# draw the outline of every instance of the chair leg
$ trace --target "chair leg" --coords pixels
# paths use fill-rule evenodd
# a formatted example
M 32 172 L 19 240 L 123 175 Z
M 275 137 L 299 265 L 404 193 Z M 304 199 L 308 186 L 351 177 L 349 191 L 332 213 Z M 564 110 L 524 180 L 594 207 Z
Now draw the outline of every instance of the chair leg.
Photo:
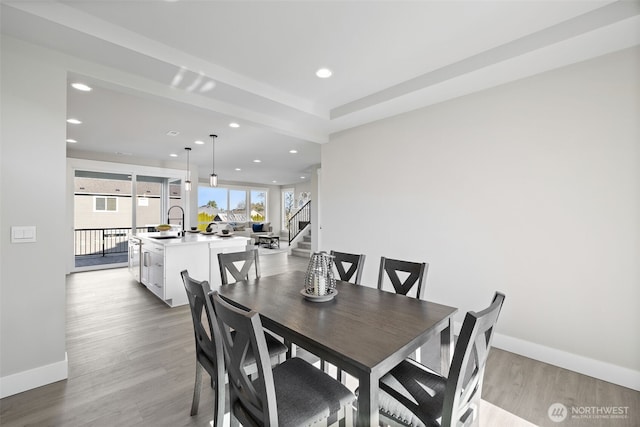
M 213 423 L 213 427 L 224 426 L 225 402 L 225 398 L 226 394 L 225 390 L 226 378 L 225 370 L 223 366 L 218 366 L 214 388 L 214 406 Z
M 346 405 L 344 408 L 344 416 L 345 424 L 344 422 L 345 427 L 353 427 L 354 423 L 353 424 L 353 419 L 354 411 L 352 405 Z
M 201 385 L 202 377 L 202 365 L 196 361 L 196 374 L 194 387 L 194 391 L 192 403 L 191 411 L 190 415 L 192 416 L 197 415 L 198 411 L 199 402 Z
M 286 341 L 284 343 L 287 348 L 286 358 L 289 359 L 296 356 L 296 346 L 290 341 L 285 339 L 284 341 Z
M 329 425 L 328 418 L 313 424 L 313 427 L 324 425 L 328 425 L 331 427 L 340 427 L 342 419 L 344 420 L 343 427 L 353 427 L 353 413 L 354 411 L 351 404 L 341 407 L 337 415 L 337 419 Z

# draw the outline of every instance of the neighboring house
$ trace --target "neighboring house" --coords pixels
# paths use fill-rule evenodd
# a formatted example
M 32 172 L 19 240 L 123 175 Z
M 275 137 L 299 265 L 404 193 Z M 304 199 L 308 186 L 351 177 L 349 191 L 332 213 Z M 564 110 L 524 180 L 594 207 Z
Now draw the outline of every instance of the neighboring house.
M 81 177 L 75 177 L 74 182 L 74 229 L 117 228 L 131 228 L 132 206 L 132 193 L 131 182 L 122 180 Z M 162 209 L 161 197 L 162 185 L 156 182 L 137 182 L 136 199 L 137 208 L 136 210 L 137 226 L 152 226 L 166 222 L 166 213 Z M 171 184 L 169 188 L 173 199 L 179 199 L 181 192 L 180 186 Z
M 74 188 L 74 229 L 108 228 L 131 228 L 132 209 L 131 182 L 121 181 L 107 179 L 85 178 L 76 178 Z M 138 207 L 137 212 L 138 224 L 157 224 L 162 222 L 160 214 L 161 201 L 160 197 L 161 185 L 156 183 L 138 183 L 138 192 L 145 195 L 136 198 Z
M 246 214 L 243 212 L 226 211 L 211 207 L 211 206 L 206 205 L 198 208 L 198 223 L 201 225 L 205 225 L 210 222 L 218 221 L 223 222 L 246 222 Z

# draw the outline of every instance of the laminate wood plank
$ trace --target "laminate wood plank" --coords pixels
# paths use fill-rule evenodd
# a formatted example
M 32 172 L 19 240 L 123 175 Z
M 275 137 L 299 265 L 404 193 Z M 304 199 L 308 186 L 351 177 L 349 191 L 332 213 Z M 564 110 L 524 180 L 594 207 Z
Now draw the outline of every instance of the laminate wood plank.
M 209 386 L 203 385 L 198 416 L 189 416 L 195 371 L 193 333 L 188 307 L 169 308 L 145 288 L 132 280 L 127 270 L 121 268 L 71 274 L 67 279 L 67 348 L 70 378 L 0 400 L 0 425 L 4 427 L 41 426 L 63 427 L 106 426 L 209 427 L 214 396 Z M 483 399 L 491 404 L 488 411 L 481 412 L 481 426 L 495 427 L 528 425 L 574 427 L 636 427 L 640 418 L 640 393 L 618 386 L 494 348 L 490 353 L 485 375 Z M 579 405 L 612 405 L 629 407 L 630 418 L 599 423 L 593 420 L 567 420 L 561 423 L 552 423 L 547 416 L 548 405 L 555 402 Z M 261 256 L 262 275 L 267 276 L 293 270 L 306 271 L 309 260 L 284 254 Z M 439 352 L 427 344 L 421 354 L 432 359 L 437 368 Z M 299 349 L 298 355 L 314 361 L 314 357 Z M 503 409 L 521 418 L 511 417 Z
M 551 365 L 498 349 L 494 347 L 490 352 L 486 367 L 483 391 L 483 399 L 530 422 L 543 427 L 561 426 L 566 427 L 594 427 L 598 426 L 615 427 L 637 427 L 640 417 L 640 393 L 636 391 Z M 560 423 L 552 421 L 548 415 L 549 406 L 555 403 L 562 403 L 571 411 L 571 407 L 629 407 L 629 417 L 619 419 L 573 418 L 569 417 Z

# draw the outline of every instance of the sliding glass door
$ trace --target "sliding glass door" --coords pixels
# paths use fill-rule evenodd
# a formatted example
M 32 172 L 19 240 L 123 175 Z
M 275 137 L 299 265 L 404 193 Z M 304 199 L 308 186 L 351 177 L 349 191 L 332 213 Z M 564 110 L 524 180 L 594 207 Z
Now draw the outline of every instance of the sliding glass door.
M 73 230 L 73 261 L 70 265 L 70 271 L 79 271 L 128 266 L 128 252 L 129 237 L 135 234 L 154 230 L 156 225 L 167 222 L 169 208 L 176 205 L 187 211 L 183 198 L 182 180 L 178 171 L 99 162 L 69 158 L 69 177 L 72 181 L 73 192 L 70 200 L 73 216 L 70 220 Z M 130 169 L 138 169 L 148 172 L 138 174 Z
M 74 177 L 74 246 L 75 268 L 93 269 L 113 264 L 127 263 L 128 239 L 132 224 L 132 193 L 131 176 L 127 174 L 110 173 L 80 170 L 76 170 Z

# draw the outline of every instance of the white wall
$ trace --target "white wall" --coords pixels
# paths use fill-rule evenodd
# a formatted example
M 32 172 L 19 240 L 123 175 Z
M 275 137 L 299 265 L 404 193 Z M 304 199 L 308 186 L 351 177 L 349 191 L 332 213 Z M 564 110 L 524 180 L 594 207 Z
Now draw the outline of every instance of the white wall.
M 313 179 L 312 175 L 308 180 L 303 182 L 297 183 L 293 186 L 294 190 L 294 194 L 296 201 L 296 206 L 297 204 L 299 199 L 302 192 L 307 192 L 311 194 L 311 199 L 315 198 L 314 197 L 314 189 L 312 183 Z
M 1 211 L 0 246 L 0 398 L 63 379 L 67 377 L 67 361 L 65 349 L 65 273 L 72 270 L 73 190 L 73 165 L 78 164 L 98 170 L 115 168 L 125 170 L 131 166 L 113 163 L 106 164 L 101 160 L 118 161 L 112 157 L 89 160 L 68 159 L 69 169 L 66 156 L 66 95 L 68 70 L 91 75 L 120 74 L 98 65 L 26 43 L 3 35 L 1 42 L 1 134 L 0 207 Z M 37 243 L 10 244 L 10 226 L 34 224 L 37 228 Z M 280 217 L 279 187 L 268 186 L 271 191 L 269 201 L 270 216 Z M 187 215 L 195 221 L 197 210 L 197 197 L 189 197 Z M 133 167 L 139 171 L 181 166 L 177 163 Z M 197 168 L 192 165 L 192 176 L 198 176 Z M 176 176 L 183 176 L 180 169 Z
M 640 149 L 640 48 L 623 51 L 333 135 L 330 142 L 322 147 L 322 248 L 367 254 L 363 283 L 374 285 L 380 256 L 430 262 L 426 298 L 460 308 L 459 321 L 465 312 L 487 306 L 495 290 L 505 291 L 507 297 L 498 328 L 505 348 L 638 389 L 640 385 Z
M 0 398 L 40 385 L 66 378 L 67 368 L 65 349 L 65 255 L 59 248 L 65 237 L 66 70 L 51 63 L 47 55 L 32 55 L 27 45 L 13 43 L 8 37 L 2 36 L 1 79 L 1 138 L 1 207 L 0 340 Z M 35 243 L 11 244 L 10 239 L 10 227 L 23 225 L 36 226 L 37 239 Z
M 272 229 L 274 233 L 279 234 L 282 229 L 282 198 L 281 191 L 280 187 L 276 186 L 268 186 L 267 207 L 268 210 L 267 215 L 267 220 L 271 223 Z

